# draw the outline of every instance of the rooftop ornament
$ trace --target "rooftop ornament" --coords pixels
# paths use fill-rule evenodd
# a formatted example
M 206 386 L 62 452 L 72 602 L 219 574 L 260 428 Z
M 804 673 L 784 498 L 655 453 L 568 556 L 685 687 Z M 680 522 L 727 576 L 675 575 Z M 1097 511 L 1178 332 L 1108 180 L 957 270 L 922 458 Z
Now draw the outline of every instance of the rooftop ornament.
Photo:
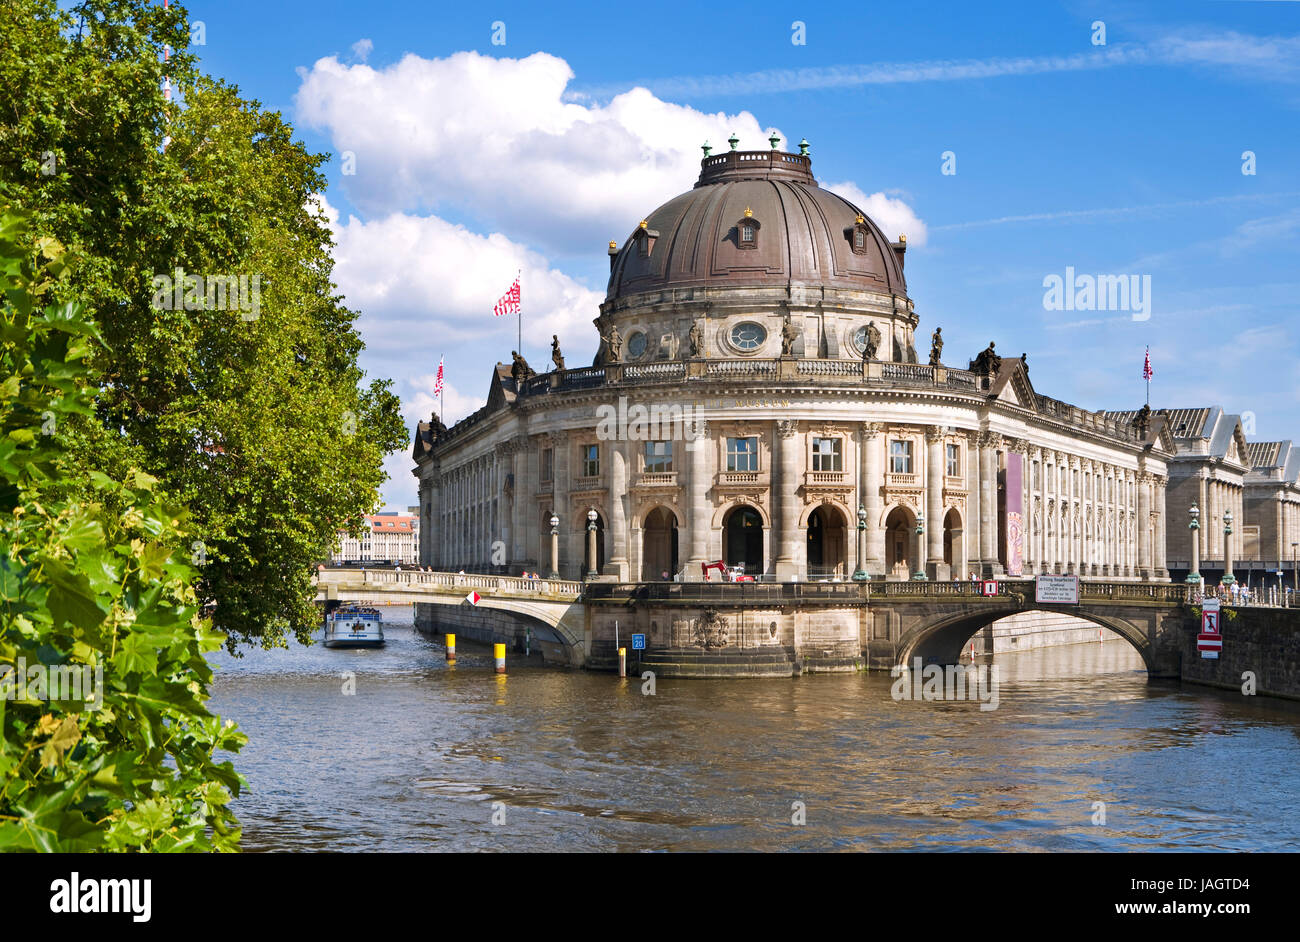
M 771 135 L 768 139 L 771 145 L 771 148 L 774 152 L 782 139 L 773 131 Z
M 906 245 L 907 239 L 906 234 L 900 234 L 899 239 L 900 244 Z
M 746 207 L 743 215 L 747 218 L 751 218 L 753 214 L 751 207 Z
M 712 148 L 707 139 L 701 147 L 706 160 L 710 155 Z
M 800 155 L 804 156 L 808 156 L 809 143 L 807 142 L 806 137 L 799 142 Z
M 644 219 L 640 221 L 639 226 L 640 229 L 648 229 L 648 220 Z
M 731 136 L 727 139 L 730 146 L 730 151 L 736 151 L 739 140 L 734 131 L 733 131 Z
M 859 212 L 856 216 L 855 222 L 859 225 L 865 224 L 865 219 L 864 215 Z

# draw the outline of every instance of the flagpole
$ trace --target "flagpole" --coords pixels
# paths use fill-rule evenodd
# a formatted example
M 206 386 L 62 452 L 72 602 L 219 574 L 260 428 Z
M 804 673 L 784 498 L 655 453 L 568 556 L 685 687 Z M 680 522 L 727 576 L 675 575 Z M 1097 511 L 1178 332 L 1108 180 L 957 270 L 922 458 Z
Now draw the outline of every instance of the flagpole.
M 523 356 L 522 337 L 522 301 L 521 268 L 517 272 L 517 283 L 520 283 L 519 301 L 517 313 L 518 317 L 517 321 L 518 325 L 518 337 L 517 342 L 520 355 Z

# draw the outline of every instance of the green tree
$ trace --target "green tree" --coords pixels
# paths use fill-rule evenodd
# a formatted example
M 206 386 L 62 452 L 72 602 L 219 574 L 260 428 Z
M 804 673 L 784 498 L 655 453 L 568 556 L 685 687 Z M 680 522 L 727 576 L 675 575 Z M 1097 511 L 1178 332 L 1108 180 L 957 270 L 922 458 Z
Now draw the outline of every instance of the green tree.
M 185 514 L 148 474 L 132 468 L 122 482 L 97 471 L 88 475 L 85 497 L 66 497 L 62 481 L 78 472 L 77 458 L 63 446 L 74 418 L 92 412 L 96 390 L 86 360 L 101 344 L 97 326 L 77 302 L 47 303 L 65 272 L 62 247 L 49 237 L 38 241 L 35 255 L 23 218 L 0 211 L 0 503 L 0 695 L 0 850 L 237 850 L 239 831 L 227 803 L 244 782 L 229 763 L 214 760 L 217 750 L 237 751 L 247 738 L 204 707 L 211 674 L 205 655 L 221 646 L 222 639 L 199 614 L 190 565 L 175 551 L 188 541 Z
M 279 644 L 291 633 L 305 641 L 318 622 L 310 579 L 312 566 L 327 555 L 339 528 L 359 528 L 362 514 L 378 506 L 382 457 L 407 441 L 396 399 L 385 380 L 363 385 L 354 312 L 343 305 L 332 282 L 331 233 L 313 197 L 325 189 L 321 155 L 307 153 L 280 115 L 240 96 L 237 89 L 202 73 L 188 49 L 187 13 L 141 0 L 84 0 L 61 12 L 53 0 L 5 0 L 0 22 L 0 199 L 30 213 L 37 231 L 76 249 L 82 258 L 62 296 L 83 298 L 95 312 L 106 343 L 89 358 L 101 388 L 92 420 L 78 422 L 66 438 L 78 464 L 120 481 L 133 466 L 152 474 L 191 512 L 193 562 L 199 567 L 201 596 L 217 601 L 217 620 L 230 637 Z M 211 289 L 228 277 L 245 278 L 244 310 Z M 183 107 L 163 100 L 165 74 Z

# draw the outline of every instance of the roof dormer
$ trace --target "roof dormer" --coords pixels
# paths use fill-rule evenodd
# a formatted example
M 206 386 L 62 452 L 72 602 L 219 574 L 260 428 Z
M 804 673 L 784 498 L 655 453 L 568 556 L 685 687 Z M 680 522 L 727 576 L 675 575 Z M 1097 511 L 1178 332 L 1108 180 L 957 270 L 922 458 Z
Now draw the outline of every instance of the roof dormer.
M 636 245 L 638 256 L 644 258 L 649 257 L 653 249 L 654 244 L 659 236 L 659 231 L 648 228 L 648 221 L 643 219 L 632 235 L 632 239 Z
M 752 209 L 747 207 L 742 218 L 736 222 L 737 246 L 741 249 L 756 249 L 761 223 L 753 217 Z

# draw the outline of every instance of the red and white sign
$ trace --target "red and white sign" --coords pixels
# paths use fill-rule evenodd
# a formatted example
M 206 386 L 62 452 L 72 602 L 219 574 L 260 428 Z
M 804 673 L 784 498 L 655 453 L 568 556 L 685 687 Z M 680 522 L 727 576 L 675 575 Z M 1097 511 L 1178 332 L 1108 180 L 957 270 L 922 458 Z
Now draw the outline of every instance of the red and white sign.
M 1219 623 L 1220 613 L 1216 611 L 1203 610 L 1202 617 L 1202 633 L 1206 635 L 1219 636 L 1220 632 L 1220 625 Z
M 998 582 L 995 580 L 984 580 L 982 583 L 982 596 L 996 596 L 998 593 Z
M 1207 659 L 1217 659 L 1222 648 L 1222 635 L 1216 634 L 1202 633 L 1198 635 L 1198 641 L 1197 646 L 1202 658 Z
M 481 596 L 475 591 L 471 590 L 471 592 L 466 596 L 466 600 L 472 605 L 477 605 L 481 599 Z

